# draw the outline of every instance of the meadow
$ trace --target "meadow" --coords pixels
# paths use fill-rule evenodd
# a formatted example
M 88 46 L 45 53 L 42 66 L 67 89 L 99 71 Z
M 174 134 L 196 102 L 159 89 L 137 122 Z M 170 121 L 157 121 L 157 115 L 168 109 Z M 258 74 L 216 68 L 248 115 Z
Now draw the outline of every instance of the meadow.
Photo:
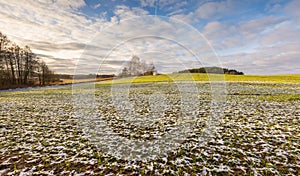
M 300 82 L 300 76 L 299 74 L 291 75 L 271 75 L 267 76 L 255 75 L 228 75 L 212 74 L 192 73 L 177 73 L 173 74 L 165 74 L 154 76 L 148 76 L 132 77 L 126 78 L 110 81 L 101 82 L 100 84 L 105 84 L 105 85 L 113 83 L 134 83 L 157 82 L 163 82 L 186 81 L 199 81 L 203 82 L 218 81 L 235 82 L 246 83 L 278 83 L 295 84 L 299 84 Z
M 96 83 L 94 95 L 95 101 L 93 105 L 96 117 L 92 118 L 78 115 L 77 110 L 74 106 L 74 93 L 71 86 L 66 86 L 0 91 L 0 175 L 137 175 L 300 175 L 300 75 L 248 76 L 194 74 L 172 74 L 170 75 L 146 76 L 134 78 L 126 78 Z M 183 100 L 181 93 L 178 89 L 178 84 L 188 84 L 192 80 L 197 89 L 197 97 L 190 102 L 197 104 L 198 109 L 192 109 L 193 123 L 186 136 L 176 147 L 157 157 L 149 160 L 127 159 L 117 154 L 124 146 L 111 146 L 111 150 L 104 149 L 112 136 L 95 133 L 95 131 L 105 133 L 106 128 L 113 129 L 113 134 L 128 140 L 147 141 L 155 141 L 176 128 L 181 116 L 180 109 Z M 226 98 L 222 105 L 222 116 L 218 117 L 214 124 L 214 134 L 206 136 L 205 129 L 209 128 L 208 118 L 213 112 L 211 86 L 209 78 L 226 81 Z M 131 103 L 130 110 L 137 114 L 143 123 L 137 123 L 131 119 L 130 113 L 124 113 L 127 109 L 118 112 L 112 99 L 112 88 L 117 85 L 120 93 L 127 91 L 126 84 L 130 84 L 127 98 Z M 154 109 L 160 109 L 159 113 L 163 112 L 163 117 L 152 119 L 153 115 L 150 111 Z M 153 106 L 161 99 L 164 103 L 159 106 Z M 100 143 L 94 139 L 98 137 L 101 137 Z M 100 122 L 105 122 L 107 126 L 101 126 Z M 154 123 L 146 123 L 149 118 Z M 83 89 L 85 85 L 77 85 Z

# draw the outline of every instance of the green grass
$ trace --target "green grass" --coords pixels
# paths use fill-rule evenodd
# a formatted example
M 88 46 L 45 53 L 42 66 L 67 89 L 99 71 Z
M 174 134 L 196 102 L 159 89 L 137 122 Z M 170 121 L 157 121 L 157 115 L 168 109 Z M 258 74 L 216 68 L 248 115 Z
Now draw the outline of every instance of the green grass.
M 99 84 L 104 85 L 116 84 L 125 83 L 141 83 L 160 82 L 165 82 L 184 81 L 200 81 L 207 82 L 211 80 L 212 81 L 224 81 L 225 79 L 224 75 L 216 74 L 198 74 L 192 73 L 194 74 L 184 73 L 180 74 L 176 73 L 177 74 L 168 74 L 153 76 L 147 76 L 131 77 L 118 79 L 100 82 L 99 83 Z
M 277 95 L 268 95 L 259 97 L 260 100 L 266 100 L 264 101 L 275 102 L 273 101 L 280 102 L 295 102 L 300 100 L 300 94 L 281 94 Z
M 200 81 L 204 82 L 215 81 L 238 82 L 251 82 L 274 83 L 283 83 L 296 84 L 300 84 L 300 74 L 294 75 L 274 75 L 270 76 L 248 75 L 230 75 L 210 74 L 188 73 L 183 73 L 179 74 L 177 73 L 175 74 L 169 74 L 153 76 L 144 76 L 134 77 L 124 78 L 107 81 L 104 81 L 97 84 L 100 85 L 106 85 L 122 83 L 138 83 L 159 82 L 163 82 L 186 81 Z
M 300 74 L 296 74 L 294 75 L 272 75 L 268 76 L 254 75 L 225 75 L 226 79 L 226 81 L 233 82 L 257 82 L 276 83 L 285 83 L 300 84 Z

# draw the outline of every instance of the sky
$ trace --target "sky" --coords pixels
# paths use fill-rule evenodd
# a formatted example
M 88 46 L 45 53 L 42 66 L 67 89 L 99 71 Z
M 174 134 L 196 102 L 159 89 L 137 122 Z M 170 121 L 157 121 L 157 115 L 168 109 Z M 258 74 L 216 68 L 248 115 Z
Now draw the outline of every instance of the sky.
M 93 74 L 120 73 L 122 67 L 128 63 L 132 56 L 136 55 L 146 62 L 154 64 L 159 73 L 167 73 L 205 66 L 218 66 L 236 69 L 247 74 L 300 74 L 300 0 L 294 0 L 161 0 L 15 0 L 0 0 L 0 32 L 6 35 L 13 41 L 22 46 L 29 45 L 33 52 L 43 59 L 55 73 L 76 74 Z

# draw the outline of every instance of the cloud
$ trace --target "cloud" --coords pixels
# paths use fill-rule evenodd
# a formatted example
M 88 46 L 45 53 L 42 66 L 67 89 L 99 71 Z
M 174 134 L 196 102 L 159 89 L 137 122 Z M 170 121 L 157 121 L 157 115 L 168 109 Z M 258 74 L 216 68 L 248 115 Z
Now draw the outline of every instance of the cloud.
M 300 44 L 286 44 L 284 45 L 266 46 L 262 46 L 254 51 L 247 53 L 242 51 L 220 56 L 222 63 L 227 67 L 232 68 L 232 67 L 245 72 L 247 74 L 279 74 L 290 73 L 299 74 L 299 68 L 300 62 L 299 58 L 300 54 Z
M 85 3 L 81 1 L 57 1 L 53 2 L 47 1 L 43 2 L 35 1 L 27 1 L 23 2 L 17 1 L 12 1 L 6 2 L 5 0 L 0 2 L 1 6 L 0 17 L 1 15 L 1 27 L 4 33 L 10 36 L 22 38 L 28 40 L 35 40 L 55 42 L 60 41 L 69 42 L 73 42 L 76 40 L 84 41 L 88 39 L 86 36 L 91 35 L 98 26 L 99 29 L 99 26 L 93 25 L 91 20 L 79 14 L 74 8 L 82 7 Z M 90 26 L 82 29 L 82 25 Z
M 214 48 L 217 52 L 228 52 L 228 50 L 236 50 L 237 48 L 241 48 L 239 49 L 240 51 L 242 46 L 243 47 L 246 43 L 243 38 L 242 34 L 240 34 L 238 30 L 238 26 L 233 25 L 216 21 L 212 21 L 205 25 L 202 31 L 203 34 Z
M 190 26 L 173 19 L 153 16 L 145 16 L 141 17 L 128 18 L 106 28 L 98 33 L 92 42 L 87 44 L 90 46 L 96 46 L 100 48 L 108 48 L 103 50 L 90 50 L 88 46 L 81 57 L 85 59 L 79 60 L 77 72 L 83 75 L 87 70 L 92 73 L 97 73 L 99 65 L 105 65 L 105 68 L 111 67 L 110 71 L 119 72 L 121 65 L 117 66 L 111 63 L 115 60 L 122 60 L 125 62 L 130 60 L 132 55 L 137 55 L 148 62 L 149 59 L 157 65 L 161 72 L 168 72 L 172 69 L 174 70 L 196 66 L 201 66 L 193 64 L 193 60 L 199 62 L 197 59 L 202 59 L 203 63 L 208 62 L 219 65 L 217 60 L 213 58 L 214 54 L 207 42 L 198 31 L 194 29 Z M 183 67 L 178 63 L 179 61 L 185 63 Z M 156 53 L 156 55 L 150 54 L 148 53 Z M 172 64 L 176 60 L 177 64 Z M 126 7 L 122 7 L 122 9 L 127 9 Z M 121 14 L 125 14 L 123 10 Z M 210 57 L 210 59 L 204 59 Z
M 125 20 L 123 19 L 125 19 L 134 17 L 147 15 L 149 12 L 137 7 L 130 8 L 130 7 L 123 5 L 119 5 L 115 7 L 114 14 L 119 17 L 119 19 Z
M 194 13 L 191 12 L 187 14 L 173 14 L 169 16 L 174 19 L 179 20 L 186 23 L 190 25 L 194 24 L 194 23 L 196 20 Z
M 176 8 L 177 9 L 185 5 L 186 5 L 186 1 L 178 0 L 160 0 L 159 2 L 158 0 L 159 6 L 159 8 L 162 9 L 169 8 L 174 9 L 175 6 Z
M 281 10 L 282 9 L 282 5 L 278 3 L 270 3 L 266 5 L 265 10 L 266 11 L 270 13 L 274 13 L 275 11 L 275 13 Z
M 245 72 L 248 74 L 269 74 L 292 73 L 299 73 L 299 70 L 300 44 L 299 40 L 297 40 L 300 36 L 300 29 L 295 23 L 297 11 L 293 7 L 297 5 L 290 6 L 296 2 L 292 2 L 287 4 L 285 9 L 289 8 L 290 12 L 288 14 L 282 11 L 283 15 L 265 15 L 255 19 L 247 20 L 232 24 L 228 22 L 217 20 L 209 22 L 205 25 L 202 31 L 203 33 L 212 44 L 216 50 L 224 66 L 237 69 Z
M 295 21 L 299 23 L 300 19 L 300 13 L 299 9 L 300 5 L 300 1 L 296 0 L 292 0 L 291 2 L 287 4 L 284 8 L 285 13 L 286 12 L 293 17 L 295 18 L 293 19 L 297 20 Z
M 53 43 L 42 41 L 31 41 L 27 42 L 29 45 L 37 50 L 53 51 L 62 50 L 81 50 L 87 46 L 83 43 L 76 43 L 72 42 L 68 43 L 61 43 L 59 44 Z
M 1 32 L 9 36 L 12 41 L 15 41 L 22 46 L 29 45 L 36 54 L 43 55 L 48 55 L 49 58 L 79 58 L 83 50 L 86 43 L 91 40 L 97 30 L 106 25 L 98 19 L 94 22 L 81 14 L 77 9 L 86 5 L 83 0 L 68 0 L 46 1 L 47 0 L 39 1 L 16 1 L 12 0 L 8 1 L 4 0 L 0 2 L 0 16 Z M 58 65 L 66 64 L 61 60 L 57 60 L 57 64 L 49 63 L 50 67 L 57 71 Z
M 293 28 L 293 25 L 295 24 L 285 24 L 287 25 L 282 25 L 272 31 L 273 32 L 268 33 L 262 37 L 260 41 L 262 45 L 268 45 L 283 44 L 292 43 L 296 43 L 300 45 L 299 36 L 300 38 L 300 29 L 298 28 Z
M 232 34 L 236 31 L 235 30 L 234 26 L 231 26 L 227 24 L 219 22 L 220 21 L 212 21 L 214 22 L 209 22 L 204 28 L 202 31 L 205 36 L 207 36 L 207 38 L 211 38 L 218 39 L 227 37 L 227 36 Z
M 55 72 L 60 73 L 69 74 L 73 74 L 76 65 L 76 61 L 78 58 L 59 58 L 53 57 L 52 55 L 42 54 L 37 54 L 37 56 L 47 63 L 47 65 L 51 67 L 51 69 L 55 70 Z
M 203 1 L 195 3 L 178 0 L 163 0 L 159 1 L 147 0 L 141 0 L 141 8 L 126 2 L 118 3 L 111 3 L 112 12 L 101 11 L 106 4 L 97 4 L 88 8 L 99 10 L 101 15 L 89 16 L 82 11 L 87 5 L 84 0 L 59 0 L 55 1 L 49 0 L 1 0 L 0 5 L 0 23 L 1 31 L 11 39 L 21 45 L 28 44 L 36 54 L 44 58 L 51 68 L 58 72 L 67 72 L 72 73 L 78 60 L 79 68 L 86 72 L 94 71 L 102 64 L 102 72 L 113 72 L 120 68 L 119 64 L 128 62 L 132 55 L 135 54 L 146 60 L 153 61 L 161 72 L 169 72 L 187 67 L 197 67 L 203 65 L 219 64 L 210 45 L 216 50 L 224 64 L 241 70 L 247 73 L 264 73 L 271 72 L 271 68 L 276 70 L 276 64 L 283 70 L 288 70 L 288 62 L 299 63 L 294 60 L 300 55 L 296 51 L 300 50 L 298 40 L 300 36 L 299 28 L 300 16 L 298 8 L 300 5 L 298 0 L 287 2 L 277 1 L 265 3 L 264 13 L 250 6 L 252 2 L 226 0 L 218 1 Z M 151 8 L 157 7 L 160 12 L 171 17 L 147 17 Z M 254 5 L 260 5 L 258 1 L 254 1 Z M 291 69 L 296 69 L 294 63 Z
M 284 17 L 269 16 L 265 16 L 265 17 L 258 19 L 251 20 L 243 23 L 243 24 L 238 27 L 240 28 L 239 30 L 242 34 L 246 34 L 245 35 L 254 33 L 258 35 L 263 34 L 261 33 L 268 31 L 266 30 L 271 30 L 275 28 L 282 23 L 288 19 Z
M 227 14 L 233 10 L 236 5 L 233 1 L 229 0 L 228 1 L 212 2 L 208 2 L 200 6 L 196 11 L 197 16 L 203 19 L 215 18 L 219 18 Z
M 99 2 L 98 4 L 96 4 L 93 6 L 92 7 L 93 9 L 97 9 L 102 6 L 101 5 Z
M 55 7 L 67 9 L 76 8 L 78 8 L 86 5 L 84 0 L 55 0 L 57 1 L 49 0 L 38 0 L 39 2 L 48 6 L 49 5 L 54 5 Z M 26 3 L 26 0 L 25 1 Z
M 148 6 L 152 7 L 156 6 L 155 5 L 156 0 L 141 0 L 140 2 L 142 7 Z

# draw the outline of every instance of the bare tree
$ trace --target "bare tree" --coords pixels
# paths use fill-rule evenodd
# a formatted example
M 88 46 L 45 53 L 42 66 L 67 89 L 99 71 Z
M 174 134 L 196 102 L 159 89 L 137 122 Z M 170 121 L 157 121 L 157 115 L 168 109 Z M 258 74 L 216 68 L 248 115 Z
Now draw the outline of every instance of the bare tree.
M 122 70 L 121 75 L 120 73 L 120 77 L 127 77 L 129 75 L 127 67 L 124 67 Z
M 134 55 L 131 60 L 129 64 L 129 68 L 128 68 L 130 76 L 134 76 L 142 74 L 141 73 L 140 68 L 141 70 L 140 65 L 140 58 Z
M 8 60 L 10 69 L 11 77 L 11 84 L 14 84 L 12 85 L 16 84 L 15 68 L 15 64 L 14 53 L 13 54 L 14 50 L 13 46 L 12 46 L 10 47 L 9 48 L 9 49 L 7 53 Z
M 148 64 L 143 60 L 141 60 L 138 56 L 134 55 L 130 61 L 128 65 L 128 68 L 126 67 L 125 66 L 120 74 L 120 76 L 124 77 L 125 76 L 131 76 L 148 75 L 153 75 L 155 72 L 155 67 L 153 63 L 149 64 Z
M 7 87 L 11 85 L 16 85 L 12 87 L 20 85 L 28 85 L 35 84 L 35 78 L 39 78 L 39 84 L 43 85 L 48 84 L 56 79 L 54 72 L 50 70 L 46 64 L 32 52 L 29 46 L 22 48 L 16 44 L 8 40 L 7 37 L 0 32 L 0 85 Z
M 4 85 L 9 79 L 7 76 L 6 69 L 7 71 L 6 66 L 8 63 L 6 65 L 6 56 L 5 58 L 6 53 L 5 48 L 9 42 L 9 41 L 5 35 L 3 35 L 0 31 L 0 78 L 1 80 L 0 85 Z
M 34 55 L 30 49 L 29 46 L 25 46 L 24 51 L 24 67 L 23 82 L 24 84 L 28 84 L 28 82 L 29 76 L 33 76 L 34 75 L 34 71 L 36 67 L 34 67 L 35 64 Z M 39 59 L 37 58 L 36 58 L 37 60 Z

